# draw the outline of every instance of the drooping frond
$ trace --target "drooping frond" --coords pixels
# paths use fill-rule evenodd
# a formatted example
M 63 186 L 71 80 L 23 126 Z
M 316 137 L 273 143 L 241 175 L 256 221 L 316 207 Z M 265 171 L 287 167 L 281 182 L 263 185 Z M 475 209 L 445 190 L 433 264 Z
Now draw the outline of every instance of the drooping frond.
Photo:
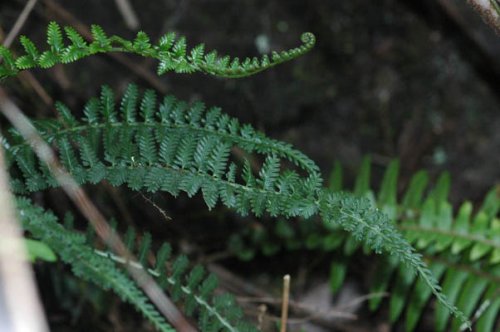
M 184 306 L 184 311 L 187 315 L 198 319 L 200 331 L 251 332 L 257 332 L 256 328 L 243 320 L 243 311 L 236 303 L 234 298 L 231 294 L 214 295 L 218 283 L 214 275 L 206 273 L 203 267 L 197 266 L 190 268 L 188 259 L 183 255 L 172 260 L 170 244 L 164 243 L 155 255 L 156 259 L 154 266 L 148 266 L 146 259 L 147 255 L 152 253 L 151 248 L 151 235 L 146 233 L 139 242 L 132 227 L 126 233 L 126 243 L 130 252 L 137 253 L 138 262 L 128 262 L 123 258 L 115 255 L 110 252 L 94 249 L 95 243 L 91 227 L 85 235 L 74 230 L 69 225 L 65 227 L 58 223 L 54 215 L 34 205 L 28 199 L 20 198 L 18 202 L 19 211 L 24 228 L 34 237 L 41 240 L 54 250 L 64 262 L 71 265 L 74 273 L 81 278 L 93 282 L 98 286 L 104 289 L 111 289 L 124 300 L 131 303 L 161 331 L 175 331 L 146 299 L 144 295 L 128 277 L 122 268 L 127 263 L 134 268 L 143 269 L 153 276 L 171 297 L 174 302 Z
M 0 66 L 0 79 L 15 75 L 21 70 L 36 68 L 49 68 L 59 63 L 70 63 L 94 54 L 114 52 L 125 52 L 153 58 L 160 61 L 156 72 L 160 75 L 170 71 L 181 73 L 203 72 L 211 75 L 234 78 L 248 76 L 293 59 L 309 51 L 315 45 L 315 36 L 311 33 L 305 33 L 301 36 L 302 46 L 281 52 L 274 52 L 270 55 L 265 55 L 260 58 L 246 58 L 241 60 L 236 57 L 218 55 L 216 51 L 205 53 L 205 47 L 202 43 L 188 51 L 185 37 L 178 37 L 173 33 L 169 33 L 161 37 L 156 43 L 152 43 L 148 35 L 142 31 L 137 33 L 135 40 L 126 40 L 118 36 L 108 36 L 100 26 L 93 25 L 91 29 L 93 40 L 88 43 L 74 28 L 66 26 L 62 29 L 56 22 L 50 22 L 47 29 L 48 50 L 39 50 L 28 37 L 22 36 L 20 41 L 25 53 L 17 58 L 6 48 L 0 45 L 0 57 L 4 59 Z
M 174 328 L 170 326 L 131 279 L 121 269 L 117 268 L 112 260 L 96 255 L 93 249 L 86 244 L 85 236 L 78 233 L 67 230 L 57 222 L 57 218 L 52 214 L 34 205 L 28 199 L 20 198 L 17 202 L 19 215 L 25 229 L 30 232 L 33 236 L 47 244 L 65 262 L 71 265 L 73 273 L 82 279 L 87 280 L 106 290 L 110 289 L 125 301 L 130 303 L 150 321 L 159 331 L 174 332 Z
M 139 243 L 133 236 L 129 238 L 128 248 L 131 252 L 138 251 L 138 262 L 127 262 L 133 266 L 143 269 L 155 277 L 160 286 L 165 289 L 173 301 L 184 306 L 183 311 L 189 316 L 197 319 L 201 331 L 205 331 L 256 332 L 256 328 L 243 320 L 243 310 L 237 305 L 233 296 L 229 294 L 214 295 L 214 292 L 218 284 L 217 278 L 212 274 L 207 274 L 204 268 L 198 264 L 190 269 L 188 259 L 183 255 L 171 260 L 171 246 L 165 242 L 154 255 L 156 258 L 154 266 L 149 266 L 144 258 L 151 253 L 151 236 L 146 232 Z M 96 254 L 110 259 L 121 264 L 125 264 L 126 260 L 109 252 L 95 250 Z M 135 234 L 130 227 L 126 234 Z
M 360 168 L 353 192 L 365 198 L 365 205 L 375 205 L 390 218 L 390 224 L 383 227 L 397 228 L 425 259 L 434 275 L 443 285 L 442 291 L 450 302 L 471 318 L 482 310 L 474 329 L 483 332 L 491 331 L 500 314 L 500 299 L 494 295 L 499 291 L 500 273 L 500 243 L 499 226 L 500 196 L 497 187 L 490 191 L 478 211 L 474 213 L 471 202 L 465 202 L 455 213 L 447 198 L 450 185 L 449 175 L 445 173 L 437 181 L 436 185 L 426 193 L 429 175 L 421 170 L 414 175 L 400 201 L 397 194 L 398 174 L 398 163 L 394 160 L 387 169 L 380 188 L 377 192 L 370 186 L 370 159 L 365 158 Z M 281 250 L 291 251 L 301 249 L 331 251 L 337 249 L 340 253 L 332 263 L 330 279 L 333 293 L 344 284 L 348 267 L 347 259 L 360 249 L 367 253 L 366 242 L 358 240 L 349 233 L 345 233 L 341 228 L 330 223 L 299 223 L 296 228 L 283 219 L 270 228 L 265 226 L 250 229 L 233 235 L 229 244 L 231 249 L 243 259 L 249 259 L 259 250 L 267 255 L 272 255 Z M 377 270 L 372 274 L 378 277 L 371 281 L 371 293 L 390 292 L 389 309 L 389 320 L 394 323 L 404 317 L 407 332 L 415 329 L 430 298 L 431 292 L 416 276 L 410 268 L 399 265 L 397 259 L 381 257 L 377 263 Z M 450 317 L 449 312 L 444 306 L 435 306 L 435 331 L 457 330 L 462 321 Z M 343 201 L 350 201 L 342 193 L 342 168 L 337 162 L 330 176 L 330 188 L 338 209 L 342 207 Z M 375 297 L 370 302 L 370 308 L 375 311 L 382 302 L 382 297 Z M 347 208 L 352 217 L 364 209 L 356 208 L 354 214 L 351 208 Z M 365 232 L 374 232 L 372 228 Z M 339 259 L 343 255 L 346 259 Z
M 132 190 L 165 191 L 175 196 L 184 191 L 189 196 L 201 192 L 208 207 L 212 208 L 219 201 L 243 215 L 250 213 L 259 216 L 266 212 L 273 216 L 299 216 L 307 218 L 319 214 L 327 224 L 336 225 L 353 234 L 354 238 L 377 252 L 390 253 L 416 271 L 425 283 L 441 302 L 456 315 L 465 320 L 446 300 L 439 291 L 439 287 L 419 256 L 408 243 L 397 231 L 386 214 L 376 209 L 368 200 L 357 198 L 350 194 L 334 194 L 321 189 L 322 179 L 317 166 L 307 157 L 287 144 L 268 138 L 247 125 L 240 125 L 238 121 L 224 114 L 217 108 L 206 109 L 202 103 L 189 105 L 170 96 L 166 97 L 155 112 L 156 96 L 151 90 L 143 95 L 139 111 L 133 109 L 137 104 L 135 87 L 129 87 L 121 103 L 120 112 L 115 109 L 114 96 L 109 88 L 103 87 L 100 99 L 91 99 L 84 108 L 85 119 L 77 121 L 62 113 L 59 121 L 38 123 L 38 128 L 44 138 L 58 148 L 61 161 L 80 183 L 96 183 L 106 178 L 112 185 L 127 184 Z M 57 185 L 45 166 L 38 162 L 29 145 L 21 139 L 15 137 L 5 146 L 12 165 L 13 188 L 18 192 L 31 192 Z M 240 172 L 237 161 L 231 162 L 230 150 L 237 147 L 264 160 L 259 172 L 255 172 L 246 161 Z M 287 167 L 291 162 L 297 169 Z

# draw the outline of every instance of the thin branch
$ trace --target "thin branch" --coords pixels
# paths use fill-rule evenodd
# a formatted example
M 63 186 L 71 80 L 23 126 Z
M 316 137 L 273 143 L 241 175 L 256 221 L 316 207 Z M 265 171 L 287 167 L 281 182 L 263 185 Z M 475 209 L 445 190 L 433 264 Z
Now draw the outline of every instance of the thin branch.
M 17 36 L 25 23 L 29 15 L 33 9 L 36 4 L 38 0 L 29 0 L 23 9 L 23 10 L 16 21 L 13 27 L 8 34 L 3 43 L 3 47 L 9 48 L 14 40 Z
M 119 237 L 111 228 L 104 217 L 91 201 L 87 195 L 60 163 L 51 147 L 44 141 L 27 117 L 22 112 L 7 96 L 1 87 L 0 89 L 0 109 L 5 116 L 20 133 L 26 141 L 30 143 L 38 157 L 47 164 L 48 168 L 62 188 L 95 229 L 100 238 L 119 255 L 130 261 L 135 260 Z M 179 310 L 175 306 L 149 274 L 142 270 L 126 265 L 128 272 L 158 309 L 178 331 L 185 332 L 196 331 L 189 323 Z
M 132 30 L 136 30 L 138 29 L 140 25 L 139 20 L 132 6 L 128 0 L 115 0 L 115 3 L 126 24 L 128 28 Z
M 495 32 L 500 35 L 500 5 L 494 0 L 467 0 L 470 6 L 479 13 L 485 22 L 492 27 Z
M 286 332 L 287 328 L 288 313 L 289 305 L 290 280 L 290 275 L 286 274 L 283 278 L 283 285 L 282 302 L 281 317 L 280 332 Z
M 27 260 L 26 249 L 23 242 L 22 233 L 17 223 L 13 199 L 9 190 L 8 179 L 4 157 L 3 149 L 0 145 L 0 261 L 0 300 L 4 305 L 0 305 L 0 330 L 8 332 L 21 332 L 25 331 L 42 332 L 49 331 L 48 327 L 38 295 L 32 269 Z

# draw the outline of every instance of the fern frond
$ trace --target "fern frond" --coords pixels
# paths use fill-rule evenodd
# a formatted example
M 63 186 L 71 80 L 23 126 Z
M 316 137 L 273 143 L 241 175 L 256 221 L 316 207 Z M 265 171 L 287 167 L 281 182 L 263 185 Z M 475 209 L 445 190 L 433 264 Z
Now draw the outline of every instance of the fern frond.
M 421 170 L 413 176 L 407 189 L 402 196 L 401 200 L 397 200 L 397 161 L 390 163 L 378 192 L 372 189 L 370 183 L 370 159 L 365 157 L 360 168 L 353 191 L 364 198 L 364 204 L 357 200 L 351 201 L 353 197 L 342 193 L 342 168 L 337 162 L 331 175 L 329 199 L 337 210 L 349 211 L 347 218 L 359 218 L 365 209 L 375 205 L 390 218 L 378 223 L 382 228 L 399 229 L 407 241 L 413 245 L 428 263 L 434 277 L 442 281 L 443 287 L 442 291 L 450 302 L 471 318 L 482 305 L 486 309 L 484 316 L 480 316 L 475 328 L 479 331 L 491 331 L 493 325 L 500 314 L 500 304 L 491 294 L 499 291 L 500 273 L 498 266 L 500 259 L 500 222 L 499 218 L 500 204 L 499 188 L 494 188 L 487 194 L 481 207 L 474 214 L 471 202 L 464 202 L 455 214 L 447 198 L 451 180 L 448 174 L 441 175 L 432 189 L 426 194 L 429 175 Z M 258 249 L 267 255 L 272 255 L 282 249 L 287 251 L 301 249 L 329 251 L 339 249 L 344 257 L 351 257 L 359 248 L 366 252 L 394 241 L 387 239 L 383 242 L 367 241 L 373 245 L 368 247 L 365 242 L 341 230 L 346 229 L 354 234 L 349 227 L 327 223 L 301 223 L 294 229 L 289 222 L 280 221 L 267 232 L 264 226 L 233 235 L 229 247 L 243 259 L 250 259 Z M 381 258 L 373 275 L 377 277 L 370 282 L 372 293 L 389 291 L 391 295 L 389 302 L 389 320 L 393 323 L 404 316 L 407 331 L 414 330 L 431 295 L 418 280 L 410 267 L 400 265 L 395 257 Z M 456 331 L 461 323 L 459 319 L 451 319 L 449 309 L 444 306 L 436 306 L 436 331 L 445 331 L 451 324 Z M 332 290 L 336 291 L 342 286 L 347 270 L 346 260 L 336 261 L 332 262 L 331 276 Z M 370 239 L 378 230 L 371 225 L 358 226 L 358 221 L 347 226 L 363 228 L 359 233 Z M 373 298 L 370 302 L 370 308 L 375 311 L 382 302 L 382 298 Z
M 159 63 L 157 71 L 159 75 L 172 71 L 179 73 L 203 72 L 212 75 L 231 78 L 245 77 L 262 71 L 284 62 L 289 61 L 302 55 L 309 51 L 315 45 L 315 36 L 311 33 L 304 33 L 301 37 L 301 46 L 280 53 L 274 52 L 270 61 L 268 56 L 264 55 L 261 59 L 253 59 L 247 58 L 241 61 L 237 58 L 232 58 L 228 56 L 218 56 L 215 51 L 205 55 L 205 48 L 203 44 L 197 45 L 188 52 L 186 40 L 183 36 L 178 38 L 172 33 L 162 36 L 156 44 L 152 43 L 148 35 L 140 30 L 134 40 L 129 41 L 117 36 L 108 36 L 100 26 L 92 25 L 91 30 L 93 41 L 89 43 L 72 27 L 64 27 L 64 31 L 67 38 L 67 46 L 64 40 L 61 27 L 55 22 L 50 22 L 47 29 L 47 44 L 50 49 L 43 51 L 39 50 L 27 37 L 23 36 L 19 39 L 26 53 L 16 59 L 6 47 L 0 47 L 0 56 L 4 59 L 0 66 L 0 79 L 16 75 L 19 71 L 38 67 L 43 68 L 49 68 L 59 63 L 70 63 L 94 54 L 113 52 L 124 52 L 157 59 Z
M 95 254 L 121 264 L 128 264 L 136 268 L 143 269 L 156 278 L 160 286 L 168 292 L 174 302 L 184 305 L 184 311 L 189 317 L 198 317 L 200 331 L 207 331 L 211 328 L 217 327 L 216 331 L 225 331 L 238 332 L 247 331 L 252 332 L 257 330 L 250 324 L 243 320 L 243 311 L 236 303 L 233 296 L 229 294 L 213 295 L 217 285 L 217 278 L 212 274 L 207 274 L 202 266 L 196 265 L 192 269 L 186 256 L 178 256 L 170 265 L 172 249 L 168 243 L 164 243 L 155 255 L 156 259 L 154 266 L 148 266 L 145 257 L 152 253 L 151 248 L 151 237 L 147 232 L 140 242 L 138 250 L 138 262 L 128 262 L 123 258 L 109 252 L 94 250 Z M 129 228 L 126 234 L 135 234 L 135 231 Z M 167 269 L 167 265 L 172 266 Z
M 240 126 L 237 121 L 210 109 L 206 112 L 202 104 L 196 103 L 191 107 L 168 96 L 154 117 L 151 113 L 156 106 L 153 92 L 146 92 L 140 104 L 141 111 L 137 113 L 136 87 L 130 86 L 122 100 L 119 115 L 115 107 L 114 97 L 109 87 L 103 87 L 100 100 L 92 99 L 85 108 L 86 119 L 77 122 L 67 114 L 67 108 L 59 106 L 62 123 L 52 125 L 41 132 L 45 139 L 57 146 L 66 167 L 77 176 L 77 181 L 95 183 L 107 177 L 113 184 L 128 183 L 133 190 L 143 188 L 150 191 L 165 190 L 175 195 L 180 191 L 185 191 L 191 196 L 202 190 L 208 206 L 213 207 L 218 200 L 219 192 L 235 191 L 235 199 L 225 199 L 235 209 L 239 201 L 249 202 L 249 210 L 259 213 L 273 206 L 275 202 L 287 199 L 292 202 L 313 196 L 320 187 L 320 182 L 312 179 L 320 179 L 318 167 L 299 151 L 292 149 L 290 145 L 273 140 L 247 126 Z M 230 148 L 237 146 L 249 153 L 257 153 L 269 156 L 262 169 L 259 181 L 251 183 L 236 183 L 234 174 L 230 178 L 225 177 L 227 173 L 235 173 L 236 169 L 229 161 Z M 40 182 L 42 175 L 36 170 L 42 165 L 37 165 L 29 145 L 22 143 L 9 149 L 15 157 L 25 180 L 27 190 L 39 190 L 43 188 Z M 297 176 L 280 177 L 280 186 L 289 188 L 286 195 L 270 184 L 277 182 L 279 159 L 290 161 L 308 175 L 304 178 Z M 287 204 L 281 204 L 280 213 L 286 215 L 306 215 L 297 208 L 300 204 L 286 208 Z M 49 186 L 50 178 L 46 178 L 45 185 Z M 268 197 L 265 202 L 256 198 Z
M 219 108 L 209 108 L 206 112 L 201 104 L 189 105 L 172 97 L 166 97 L 155 116 L 152 115 L 154 100 L 152 92 L 146 93 L 141 103 L 142 112 L 132 112 L 129 94 L 122 102 L 121 114 L 116 112 L 113 93 L 108 87 L 103 87 L 100 100 L 92 99 L 84 109 L 86 118 L 68 128 L 58 122 L 40 128 L 42 136 L 65 154 L 69 171 L 77 176 L 83 182 L 95 183 L 107 178 L 113 185 L 127 184 L 132 190 L 165 191 L 175 196 L 184 191 L 191 196 L 201 191 L 208 207 L 212 208 L 219 201 L 243 215 L 250 213 L 259 216 L 266 212 L 274 216 L 294 217 L 299 216 L 306 218 L 319 214 L 327 224 L 337 225 L 353 234 L 354 239 L 364 242 L 366 247 L 376 251 L 390 253 L 416 271 L 440 301 L 457 316 L 466 321 L 455 308 L 446 301 L 431 273 L 405 239 L 401 237 L 386 215 L 375 208 L 369 200 L 357 198 L 347 194 L 333 194 L 321 189 L 322 180 L 318 167 L 307 157 L 287 144 L 269 138 L 247 125 L 241 126 L 237 120 L 221 113 Z M 45 166 L 36 162 L 30 146 L 24 142 L 9 146 L 9 154 L 20 168 L 11 172 L 17 189 L 24 180 L 22 192 L 40 190 L 55 185 Z M 248 153 L 255 153 L 263 157 L 264 161 L 257 180 L 247 162 L 239 175 L 236 164 L 229 161 L 229 152 L 232 147 L 237 147 Z M 295 165 L 299 170 L 283 168 L 285 159 Z M 75 161 L 66 140 L 73 146 L 79 159 Z M 392 202 L 392 195 L 386 194 L 380 200 Z M 59 142 L 65 142 L 63 147 L 58 146 Z
M 130 303 L 150 321 L 159 331 L 174 332 L 174 328 L 169 325 L 162 316 L 147 299 L 140 289 L 136 285 L 122 270 L 118 269 L 110 259 L 96 255 L 93 249 L 86 244 L 85 236 L 65 229 L 58 223 L 54 215 L 34 205 L 27 199 L 21 198 L 17 200 L 19 215 L 24 227 L 36 238 L 49 245 L 63 261 L 71 265 L 73 273 L 83 279 L 94 283 L 98 286 L 105 289 L 111 289 L 125 301 Z
M 45 242 L 60 256 L 63 261 L 71 265 L 75 274 L 83 279 L 96 283 L 100 288 L 111 289 L 126 301 L 130 302 L 150 320 L 159 331 L 175 331 L 166 322 L 119 266 L 129 265 L 146 271 L 158 280 L 159 284 L 168 292 L 175 303 L 184 303 L 186 315 L 193 317 L 204 317 L 200 325 L 200 331 L 207 331 L 206 326 L 218 326 L 217 331 L 244 332 L 242 331 L 256 332 L 257 330 L 251 325 L 242 321 L 242 310 L 235 302 L 231 295 L 227 294 L 215 296 L 213 292 L 217 286 L 217 278 L 211 274 L 207 275 L 203 267 L 199 266 L 190 269 L 188 259 L 184 256 L 180 256 L 171 264 L 171 268 L 167 270 L 167 264 L 171 259 L 171 247 L 165 242 L 156 254 L 156 262 L 154 267 L 149 267 L 146 258 L 151 252 L 152 239 L 150 233 L 145 233 L 143 237 L 138 241 L 135 230 L 130 228 L 126 231 L 126 241 L 130 249 L 134 252 L 132 243 L 139 242 L 137 250 L 138 262 L 132 262 L 106 251 L 94 249 L 93 237 L 85 236 L 76 231 L 62 227 L 57 221 L 54 215 L 34 205 L 28 199 L 18 198 L 18 205 L 23 225 L 32 236 Z

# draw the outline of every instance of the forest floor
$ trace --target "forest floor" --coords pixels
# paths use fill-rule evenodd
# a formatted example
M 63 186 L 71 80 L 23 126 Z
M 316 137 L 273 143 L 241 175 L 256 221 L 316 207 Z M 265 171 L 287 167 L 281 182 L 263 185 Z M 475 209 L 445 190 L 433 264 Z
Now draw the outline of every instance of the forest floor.
M 190 46 L 205 42 L 206 48 L 241 57 L 290 48 L 298 44 L 301 32 L 310 31 L 316 35 L 317 45 L 312 51 L 301 58 L 248 78 L 234 80 L 213 78 L 203 74 L 187 75 L 170 74 L 155 78 L 155 62 L 130 56 L 124 63 L 110 56 L 92 57 L 71 65 L 33 73 L 51 98 L 65 102 L 73 109 L 81 109 L 85 101 L 96 95 L 101 84 L 108 84 L 116 91 L 122 91 L 130 81 L 187 100 L 202 100 L 208 105 L 216 105 L 242 122 L 250 123 L 271 137 L 291 143 L 316 161 L 327 179 L 335 161 L 339 161 L 345 168 L 347 183 L 351 184 L 364 155 L 370 154 L 374 163 L 373 181 L 376 186 L 391 159 L 399 158 L 401 171 L 400 190 L 404 189 L 413 173 L 420 169 L 428 170 L 434 178 L 444 171 L 450 172 L 452 180 L 451 200 L 455 205 L 465 200 L 480 202 L 486 192 L 500 182 L 500 46 L 498 39 L 471 9 L 454 1 L 372 1 L 290 1 L 224 0 L 204 1 L 186 0 L 140 1 L 131 1 L 139 20 L 140 28 L 154 39 L 171 30 L 185 36 Z M 213 269 L 225 274 L 222 285 L 237 290 L 243 277 L 251 275 L 252 285 L 268 294 L 279 295 L 280 277 L 287 273 L 293 274 L 293 299 L 334 308 L 337 303 L 364 295 L 362 266 L 354 270 L 349 288 L 343 293 L 346 299 L 324 297 L 327 269 L 321 267 L 323 257 L 316 259 L 310 253 L 289 258 L 285 253 L 272 258 L 260 257 L 249 264 L 224 256 L 199 258 L 213 263 Z M 176 222 L 165 226 L 161 220 L 139 226 L 153 232 L 156 237 L 176 238 L 179 250 L 189 253 L 220 253 L 229 230 L 237 231 L 242 222 L 222 209 L 207 213 L 201 201 L 175 200 L 168 196 L 155 195 L 154 199 Z M 109 33 L 132 38 L 136 32 L 128 29 L 113 1 L 40 1 L 20 33 L 43 42 L 47 21 L 54 20 L 64 25 L 99 24 Z M 125 219 L 157 220 L 163 218 L 145 199 L 124 189 L 112 189 L 90 187 L 97 202 L 108 216 L 117 213 Z M 32 116 L 41 118 L 53 115 L 52 101 L 38 95 L 27 81 L 10 80 L 4 84 L 18 104 Z M 348 331 L 384 331 L 388 328 L 383 318 L 363 310 L 355 312 L 360 319 L 337 325 L 338 329 Z M 6 35 L 24 7 L 24 1 L 11 0 L 0 3 L 0 32 Z M 74 330 L 75 322 L 101 321 L 80 312 L 72 315 L 73 322 L 60 313 L 60 308 L 51 311 L 55 331 Z M 94 330 L 126 331 L 119 308 L 115 308 L 107 322 Z M 65 199 L 56 190 L 41 198 L 63 215 Z M 303 328 L 312 331 L 318 327 L 313 324 Z M 112 191 L 112 199 L 101 198 Z M 361 263 L 370 265 L 366 257 Z

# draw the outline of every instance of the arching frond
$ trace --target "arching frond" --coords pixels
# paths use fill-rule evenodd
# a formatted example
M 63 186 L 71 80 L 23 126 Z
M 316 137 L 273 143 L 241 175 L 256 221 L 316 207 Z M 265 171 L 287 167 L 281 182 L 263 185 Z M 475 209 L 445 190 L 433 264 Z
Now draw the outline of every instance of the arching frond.
M 475 326 L 476 331 L 491 331 L 500 314 L 500 301 L 496 295 L 500 292 L 500 237 L 499 228 L 500 197 L 498 188 L 493 188 L 486 196 L 481 207 L 474 214 L 471 202 L 464 202 L 455 212 L 447 199 L 451 177 L 446 173 L 439 177 L 434 187 L 427 191 L 429 176 L 425 171 L 419 171 L 412 178 L 402 197 L 398 200 L 398 162 L 394 161 L 388 166 L 379 190 L 373 190 L 370 184 L 370 159 L 365 157 L 361 166 L 352 191 L 364 198 L 364 204 L 357 201 L 351 205 L 358 205 L 353 209 L 342 205 L 353 199 L 342 192 L 351 190 L 342 186 L 342 167 L 336 162 L 330 177 L 330 195 L 336 210 L 350 211 L 343 221 L 350 224 L 346 218 L 359 218 L 368 206 L 375 206 L 391 217 L 376 225 L 391 229 L 397 228 L 425 259 L 435 278 L 441 281 L 443 294 L 471 319 L 480 313 Z M 232 236 L 228 246 L 243 259 L 250 259 L 258 251 L 270 256 L 281 250 L 291 251 L 301 249 L 329 251 L 338 250 L 339 254 L 332 263 L 330 279 L 332 291 L 336 292 L 343 284 L 348 270 L 349 257 L 362 248 L 365 253 L 371 250 L 364 241 L 357 239 L 354 232 L 346 233 L 343 227 L 329 223 L 300 223 L 294 228 L 289 222 L 281 220 L 273 226 L 253 227 Z M 375 278 L 369 282 L 372 293 L 389 292 L 389 320 L 393 323 L 404 317 L 407 331 L 414 331 L 430 298 L 431 292 L 413 272 L 411 268 L 400 265 L 395 257 L 381 257 L 376 264 Z M 461 321 L 450 317 L 450 311 L 443 306 L 435 306 L 435 331 L 459 330 Z M 363 224 L 363 229 L 379 248 L 391 240 L 378 243 L 370 234 L 379 230 L 372 225 Z M 378 309 L 383 299 L 375 296 L 369 303 L 372 310 Z
M 249 76 L 295 58 L 309 51 L 315 45 L 315 36 L 311 33 L 304 33 L 301 37 L 302 46 L 279 52 L 274 52 L 270 55 L 265 55 L 260 58 L 246 58 L 241 60 L 236 57 L 222 56 L 218 55 L 216 51 L 205 53 L 205 47 L 202 43 L 188 51 L 185 37 L 178 37 L 173 33 L 169 33 L 161 37 L 156 43 L 152 42 L 147 34 L 140 30 L 134 40 L 126 40 L 118 36 L 108 36 L 100 26 L 93 25 L 91 29 L 93 40 L 89 43 L 72 27 L 61 28 L 56 22 L 50 22 L 47 29 L 47 41 L 48 49 L 44 51 L 38 49 L 28 37 L 22 36 L 20 41 L 25 53 L 17 58 L 6 48 L 0 45 L 0 56 L 4 59 L 0 66 L 0 79 L 16 75 L 19 71 L 34 68 L 49 68 L 60 63 L 70 63 L 98 53 L 123 52 L 153 58 L 160 61 L 156 72 L 160 75 L 170 71 L 181 73 L 203 72 L 212 75 L 233 78 Z
M 208 207 L 212 209 L 218 201 L 244 215 L 251 213 L 259 216 L 266 212 L 274 216 L 309 218 L 319 214 L 330 228 L 339 227 L 351 233 L 355 239 L 374 251 L 389 253 L 415 271 L 441 303 L 463 321 L 467 322 L 464 316 L 446 300 L 434 278 L 412 246 L 401 236 L 387 215 L 373 206 L 370 200 L 358 198 L 351 194 L 332 193 L 321 189 L 322 179 L 317 166 L 307 157 L 287 144 L 271 139 L 221 112 L 217 107 L 205 110 L 202 104 L 189 105 L 170 96 L 165 98 L 154 115 L 155 93 L 147 92 L 140 103 L 140 112 L 134 111 L 135 88 L 128 87 L 119 112 L 115 109 L 114 98 L 110 89 L 103 87 L 100 99 L 91 99 L 84 109 L 86 118 L 76 122 L 61 114 L 61 120 L 37 125 L 42 136 L 57 147 L 64 164 L 80 183 L 96 183 L 104 179 L 115 185 L 127 184 L 132 190 L 165 191 L 175 196 L 182 192 L 191 196 L 200 191 Z M 5 145 L 12 162 L 13 187 L 19 192 L 35 191 L 57 185 L 45 166 L 37 161 L 28 143 L 14 137 L 11 142 Z M 230 161 L 229 152 L 235 146 L 249 153 L 254 153 L 264 160 L 257 177 L 246 162 L 240 172 L 237 161 Z M 387 200 L 393 202 L 391 193 L 387 192 L 379 199 L 379 203 Z M 99 47 L 108 47 L 104 36 L 99 36 Z M 55 35 L 53 44 L 59 44 Z M 138 45 L 147 43 L 144 38 Z M 290 162 L 295 168 L 287 167 Z
M 20 198 L 18 202 L 19 211 L 24 227 L 34 237 L 41 240 L 54 250 L 64 262 L 71 265 L 74 272 L 77 276 L 94 283 L 101 288 L 112 290 L 124 300 L 132 304 L 152 322 L 159 331 L 174 331 L 143 294 L 121 268 L 127 263 L 134 268 L 143 269 L 156 278 L 158 282 L 169 294 L 174 302 L 185 305 L 184 311 L 189 316 L 198 318 L 200 331 L 209 331 L 208 327 L 216 329 L 213 331 L 246 332 L 258 331 L 252 325 L 242 320 L 243 312 L 230 294 L 214 295 L 214 291 L 217 286 L 217 278 L 211 274 L 207 274 L 201 265 L 189 269 L 189 262 L 185 256 L 180 256 L 175 259 L 171 259 L 171 246 L 165 242 L 155 254 L 156 261 L 154 266 L 148 266 L 146 259 L 147 255 L 151 254 L 151 235 L 145 232 L 140 241 L 136 238 L 136 233 L 131 227 L 127 232 L 127 239 L 128 249 L 133 253 L 137 251 L 138 262 L 131 262 L 110 252 L 94 249 L 94 240 L 91 227 L 85 235 L 58 223 L 54 215 L 34 205 L 28 199 Z

